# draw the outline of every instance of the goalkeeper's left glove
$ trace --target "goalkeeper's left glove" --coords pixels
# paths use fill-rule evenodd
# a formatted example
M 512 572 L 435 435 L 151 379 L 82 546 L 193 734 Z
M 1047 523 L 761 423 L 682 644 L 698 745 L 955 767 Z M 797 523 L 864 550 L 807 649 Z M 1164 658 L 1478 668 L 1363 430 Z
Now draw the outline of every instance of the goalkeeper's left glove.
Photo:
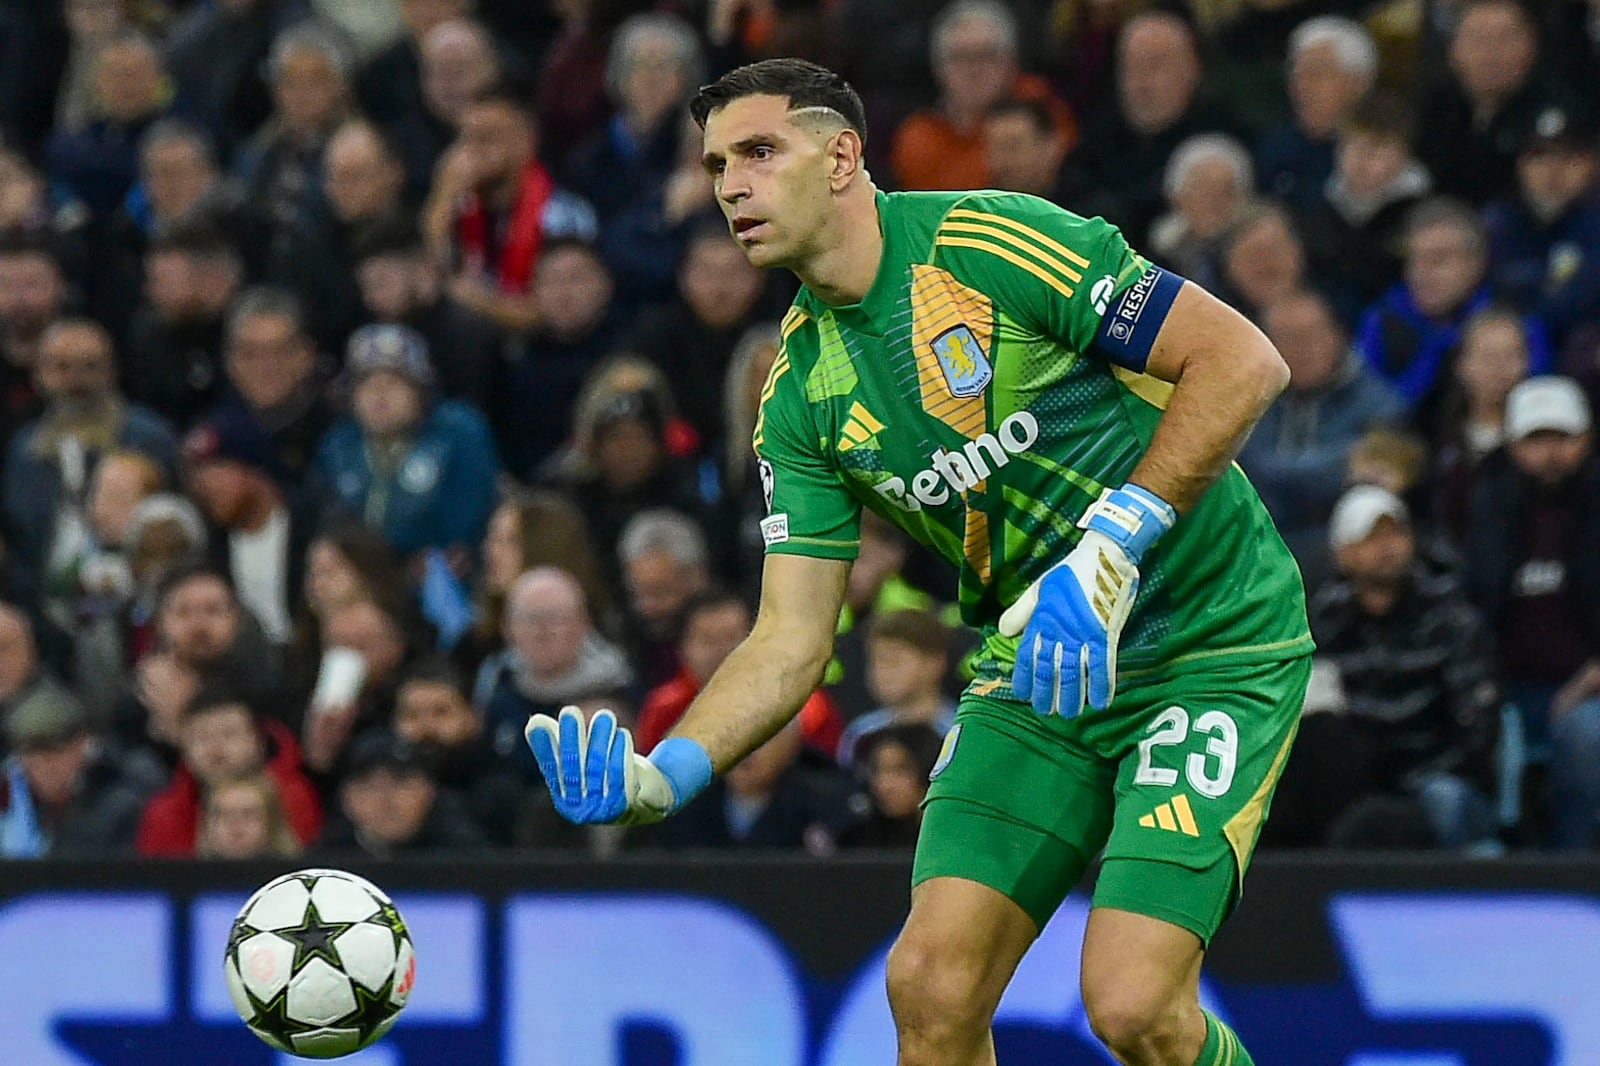
M 1130 482 L 1119 489 L 1106 489 L 1076 523 L 1086 532 L 1065 559 L 1040 576 L 999 618 L 999 632 L 1007 637 L 1021 635 L 1011 686 L 1019 699 L 1030 700 L 1037 713 L 1074 717 L 1086 706 L 1103 711 L 1114 698 L 1118 639 L 1132 609 L 1139 583 L 1138 565 L 1148 548 L 1176 522 L 1176 511 L 1158 496 Z
M 693 739 L 678 737 L 663 741 L 648 759 L 635 753 L 630 732 L 619 725 L 612 711 L 601 709 L 587 722 L 578 707 L 563 707 L 557 720 L 543 714 L 530 715 L 524 734 L 548 786 L 557 812 L 578 824 L 613 823 L 628 825 L 656 822 L 679 809 L 710 783 L 714 767 L 705 749 Z

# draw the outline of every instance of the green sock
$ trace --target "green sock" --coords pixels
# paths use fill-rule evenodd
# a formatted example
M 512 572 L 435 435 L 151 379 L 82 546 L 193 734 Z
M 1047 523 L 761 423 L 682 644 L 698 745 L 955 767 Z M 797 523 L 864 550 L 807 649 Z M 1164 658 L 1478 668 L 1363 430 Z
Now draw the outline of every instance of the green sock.
M 1255 1066 L 1253 1060 L 1231 1028 L 1208 1011 L 1203 1011 L 1207 1025 L 1205 1042 L 1194 1066 Z

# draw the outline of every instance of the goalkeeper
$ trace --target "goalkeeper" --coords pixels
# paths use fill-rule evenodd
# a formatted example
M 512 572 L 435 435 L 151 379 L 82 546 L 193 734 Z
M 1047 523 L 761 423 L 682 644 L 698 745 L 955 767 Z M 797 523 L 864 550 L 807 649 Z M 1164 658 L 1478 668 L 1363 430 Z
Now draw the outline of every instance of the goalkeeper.
M 720 667 L 671 736 L 644 760 L 609 714 L 532 718 L 527 735 L 560 810 L 575 821 L 650 821 L 669 815 L 791 719 L 823 676 L 865 505 L 958 565 L 962 613 L 985 638 L 976 681 L 967 689 L 933 776 L 915 860 L 911 912 L 889 958 L 888 981 L 902 1066 L 994 1064 L 990 1019 L 1025 950 L 1097 854 L 1104 854 L 1083 945 L 1081 987 L 1092 1029 L 1121 1062 L 1141 1066 L 1238 1066 L 1252 1061 L 1230 1029 L 1198 1004 L 1198 976 L 1207 944 L 1233 906 L 1297 724 L 1312 652 L 1299 571 L 1232 456 L 1286 382 L 1286 365 L 1254 326 L 1201 289 L 1139 257 L 1107 222 L 1080 218 L 1038 198 L 992 192 L 882 194 L 863 168 L 863 103 L 839 76 L 802 60 L 778 59 L 741 67 L 699 92 L 691 110 L 704 131 L 703 158 L 732 231 L 753 264 L 791 269 L 804 284 L 787 317 L 753 437 L 768 505 L 762 599 L 754 632 Z

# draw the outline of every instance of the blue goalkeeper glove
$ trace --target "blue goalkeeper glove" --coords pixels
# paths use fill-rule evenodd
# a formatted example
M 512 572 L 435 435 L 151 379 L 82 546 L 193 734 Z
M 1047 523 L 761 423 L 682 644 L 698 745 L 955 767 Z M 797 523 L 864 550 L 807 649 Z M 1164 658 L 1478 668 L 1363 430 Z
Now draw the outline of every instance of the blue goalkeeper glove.
M 1106 489 L 1076 524 L 1086 532 L 1067 557 L 1036 580 L 1000 617 L 998 629 L 1003 636 L 1021 636 L 1011 685 L 1017 698 L 1030 701 L 1037 713 L 1075 717 L 1086 706 L 1103 711 L 1114 698 L 1118 640 L 1133 606 L 1139 583 L 1138 565 L 1148 548 L 1177 521 L 1175 509 L 1152 493 L 1130 482 L 1119 489 Z
M 659 745 L 648 759 L 635 753 L 630 732 L 619 725 L 611 710 L 599 710 L 587 723 L 578 707 L 563 707 L 558 719 L 542 714 L 531 715 L 524 733 L 559 813 L 576 824 L 613 823 L 628 825 L 656 822 L 679 809 L 709 784 L 714 773 L 710 757 L 699 743 L 689 738 L 670 738 Z

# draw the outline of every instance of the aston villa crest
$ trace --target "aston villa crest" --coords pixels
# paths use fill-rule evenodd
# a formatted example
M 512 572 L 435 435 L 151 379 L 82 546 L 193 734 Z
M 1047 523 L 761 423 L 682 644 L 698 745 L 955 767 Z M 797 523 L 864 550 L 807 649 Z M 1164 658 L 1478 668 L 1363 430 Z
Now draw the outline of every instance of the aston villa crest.
M 963 324 L 951 328 L 938 335 L 931 343 L 932 350 L 938 360 L 951 395 L 960 398 L 968 398 L 981 395 L 994 376 L 992 367 L 978 340 L 969 327 Z

